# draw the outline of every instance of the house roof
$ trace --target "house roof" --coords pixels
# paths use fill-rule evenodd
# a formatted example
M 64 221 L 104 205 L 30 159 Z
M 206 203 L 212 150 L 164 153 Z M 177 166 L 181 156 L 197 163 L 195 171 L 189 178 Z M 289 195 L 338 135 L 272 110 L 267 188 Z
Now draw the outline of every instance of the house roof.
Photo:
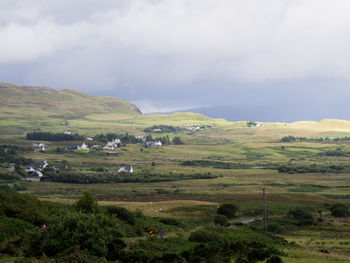
M 29 164 L 24 166 L 26 170 L 28 170 L 32 168 L 34 169 L 34 164 Z
M 32 174 L 38 176 L 39 177 L 43 177 L 43 173 L 39 171 L 36 171 Z
M 79 145 L 70 145 L 65 148 L 69 149 L 76 149 L 80 147 Z
M 37 168 L 41 168 L 45 166 L 46 164 L 47 166 L 47 162 L 42 160 L 38 160 L 34 162 L 34 167 Z

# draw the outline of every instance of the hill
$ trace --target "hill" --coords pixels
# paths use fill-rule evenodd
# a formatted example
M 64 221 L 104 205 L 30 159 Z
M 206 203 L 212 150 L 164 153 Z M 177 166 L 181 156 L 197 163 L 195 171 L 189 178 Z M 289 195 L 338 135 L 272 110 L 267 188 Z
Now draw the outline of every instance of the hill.
M 17 85 L 0 82 L 0 118 L 16 118 L 20 119 L 29 118 L 31 119 L 36 118 L 46 117 L 64 119 L 68 119 L 81 118 L 87 115 L 94 114 L 121 114 L 140 115 L 141 111 L 134 105 L 122 99 L 109 97 L 95 96 L 91 96 L 74 90 L 66 89 L 58 91 L 54 89 L 46 87 L 37 87 Z

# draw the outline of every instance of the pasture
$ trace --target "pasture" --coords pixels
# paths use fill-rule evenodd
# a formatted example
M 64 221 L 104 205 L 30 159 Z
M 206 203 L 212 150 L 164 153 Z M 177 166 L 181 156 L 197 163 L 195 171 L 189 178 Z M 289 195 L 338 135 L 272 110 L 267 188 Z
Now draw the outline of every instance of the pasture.
M 262 186 L 266 188 L 268 218 L 272 221 L 286 216 L 289 210 L 305 209 L 311 212 L 316 219 L 321 212 L 323 222 L 315 226 L 307 226 L 281 233 L 280 236 L 293 243 L 294 247 L 285 248 L 284 262 L 349 262 L 350 224 L 349 219 L 337 220 L 329 215 L 329 206 L 338 202 L 350 204 L 350 164 L 349 160 L 350 144 L 346 141 L 311 142 L 281 142 L 281 138 L 285 136 L 342 138 L 350 135 L 350 122 L 338 120 L 324 120 L 320 122 L 278 123 L 264 123 L 259 127 L 247 127 L 246 122 L 231 122 L 221 119 L 212 119 L 199 114 L 187 113 L 179 113 L 170 115 L 136 115 L 96 114 L 77 119 L 71 119 L 11 120 L 0 120 L 0 144 L 9 144 L 29 148 L 32 142 L 24 139 L 24 134 L 39 127 L 42 131 L 61 132 L 66 129 L 87 136 L 111 132 L 144 135 L 144 129 L 155 124 L 182 127 L 186 124 L 193 125 L 210 125 L 210 128 L 197 132 L 184 129 L 177 133 L 162 134 L 170 137 L 179 136 L 186 144 L 157 147 L 145 147 L 140 144 L 128 144 L 118 148 L 119 156 L 109 156 L 103 150 L 92 150 L 84 152 L 60 152 L 55 149 L 82 142 L 47 142 L 47 152 L 25 151 L 21 154 L 26 158 L 34 160 L 46 160 L 51 164 L 56 164 L 64 160 L 70 163 L 71 171 L 88 175 L 107 176 L 120 180 L 103 183 L 85 184 L 54 182 L 30 182 L 20 183 L 27 189 L 22 192 L 33 194 L 42 200 L 67 203 L 67 189 L 71 187 L 70 196 L 72 205 L 86 191 L 95 194 L 101 206 L 117 205 L 148 216 L 180 219 L 189 229 L 212 223 L 219 204 L 228 202 L 237 204 L 240 208 L 236 218 L 242 219 L 263 216 Z M 131 175 L 121 175 L 117 173 L 119 166 L 132 165 L 135 173 Z M 279 172 L 279 166 L 296 167 L 296 172 Z M 130 182 L 119 181 L 137 176 L 141 180 Z M 211 176 L 211 179 L 196 179 L 196 175 Z M 62 126 L 62 121 L 67 121 L 70 126 Z

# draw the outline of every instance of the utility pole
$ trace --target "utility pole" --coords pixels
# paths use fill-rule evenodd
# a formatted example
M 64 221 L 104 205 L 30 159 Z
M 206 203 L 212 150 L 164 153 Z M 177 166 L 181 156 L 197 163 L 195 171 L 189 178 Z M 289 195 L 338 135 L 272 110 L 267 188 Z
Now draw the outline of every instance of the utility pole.
M 73 188 L 67 188 L 64 190 L 66 190 L 68 195 L 67 196 L 68 200 L 67 198 L 68 204 L 69 206 L 70 202 L 70 191 L 75 189 Z
M 267 215 L 266 202 L 266 198 L 265 187 L 262 187 L 263 192 L 264 206 L 264 223 L 265 233 L 267 233 Z

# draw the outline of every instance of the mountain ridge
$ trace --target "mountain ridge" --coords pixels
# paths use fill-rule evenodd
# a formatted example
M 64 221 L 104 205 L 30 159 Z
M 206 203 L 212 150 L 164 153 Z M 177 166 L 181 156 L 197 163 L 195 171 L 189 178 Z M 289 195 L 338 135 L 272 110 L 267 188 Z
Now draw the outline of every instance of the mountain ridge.
M 70 118 L 80 118 L 92 114 L 102 114 L 106 113 L 123 114 L 132 114 L 139 115 L 143 113 L 133 104 L 122 99 L 118 98 L 99 96 L 92 96 L 73 89 L 56 90 L 49 87 L 20 85 L 0 82 L 0 118 L 29 118 L 33 117 Z

